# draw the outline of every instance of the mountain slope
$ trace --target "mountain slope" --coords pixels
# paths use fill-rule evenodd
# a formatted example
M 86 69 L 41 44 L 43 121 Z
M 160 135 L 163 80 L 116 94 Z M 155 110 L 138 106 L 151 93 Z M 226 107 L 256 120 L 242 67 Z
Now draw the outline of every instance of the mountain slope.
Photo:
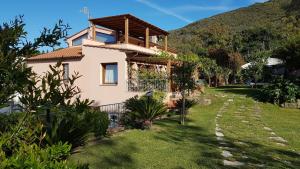
M 300 11 L 300 0 L 273 0 L 263 3 L 257 3 L 251 6 L 239 9 L 221 14 L 205 19 L 197 21 L 186 26 L 180 29 L 174 30 L 170 32 L 170 43 L 172 46 L 181 49 L 183 44 L 186 45 L 190 43 L 197 43 L 198 39 L 197 40 L 197 35 L 200 30 L 205 30 L 209 27 L 216 24 L 226 26 L 229 30 L 231 34 L 247 29 L 265 26 L 271 26 L 276 29 L 280 29 L 285 25 L 282 22 L 282 18 L 286 17 L 287 15 L 292 13 L 294 14 Z

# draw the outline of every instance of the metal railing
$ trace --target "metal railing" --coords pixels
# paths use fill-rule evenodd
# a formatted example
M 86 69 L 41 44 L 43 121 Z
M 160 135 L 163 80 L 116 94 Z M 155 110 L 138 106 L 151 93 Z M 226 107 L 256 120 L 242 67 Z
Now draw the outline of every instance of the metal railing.
M 110 123 L 109 128 L 115 128 L 120 126 L 120 120 L 122 116 L 123 113 L 125 113 L 125 103 L 114 103 L 116 104 L 111 104 L 99 106 L 99 110 L 107 113 L 110 120 Z
M 166 79 L 129 79 L 127 82 L 127 87 L 128 91 L 133 92 L 143 92 L 151 90 L 166 91 L 167 91 L 168 87 L 168 80 Z

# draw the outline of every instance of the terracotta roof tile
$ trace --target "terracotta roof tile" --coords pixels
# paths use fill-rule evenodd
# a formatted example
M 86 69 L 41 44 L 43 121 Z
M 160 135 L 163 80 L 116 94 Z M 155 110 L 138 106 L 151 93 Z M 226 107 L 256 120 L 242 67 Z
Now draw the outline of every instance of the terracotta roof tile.
M 51 52 L 34 56 L 27 59 L 29 61 L 38 60 L 42 60 L 59 59 L 66 59 L 81 58 L 83 57 L 82 50 L 82 48 L 80 47 L 71 47 L 67 48 L 61 49 Z

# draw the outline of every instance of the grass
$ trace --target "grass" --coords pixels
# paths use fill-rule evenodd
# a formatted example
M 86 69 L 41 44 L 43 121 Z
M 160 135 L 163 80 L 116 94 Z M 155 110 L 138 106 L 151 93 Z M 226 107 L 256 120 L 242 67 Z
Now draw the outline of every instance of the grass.
M 259 103 L 255 103 L 252 98 L 255 94 L 254 90 L 243 88 L 233 87 L 235 88 L 227 88 L 209 89 L 204 97 L 212 99 L 212 104 L 208 106 L 197 105 L 193 107 L 187 117 L 187 122 L 185 126 L 179 125 L 177 117 L 157 121 L 151 130 L 128 130 L 96 142 L 91 142 L 70 157 L 69 162 L 78 163 L 89 163 L 91 168 L 170 168 L 174 169 L 193 168 L 229 168 L 223 166 L 223 158 L 220 154 L 219 144 L 216 139 L 215 134 L 215 120 L 216 114 L 223 104 L 229 97 L 234 98 L 234 102 L 229 105 L 227 110 L 219 122 L 224 132 L 228 145 L 234 149 L 232 151 L 236 160 L 249 163 L 248 168 L 255 168 L 254 164 L 263 164 L 268 168 L 295 168 L 300 165 L 300 156 L 293 151 L 300 151 L 300 135 L 296 132 L 300 131 L 300 110 L 283 109 L 270 104 Z M 269 133 L 263 129 L 264 125 L 270 127 L 278 135 L 288 140 L 288 144 L 284 147 L 278 145 L 272 142 L 268 139 Z M 244 120 L 249 120 L 248 124 L 242 123 L 240 118 L 236 118 L 234 113 L 244 105 L 246 109 L 242 112 L 244 116 Z M 251 114 L 256 110 L 255 106 L 261 108 L 261 120 L 255 120 Z M 240 140 L 248 145 L 243 145 L 237 144 Z M 247 155 L 247 159 L 242 158 Z M 228 97 L 220 97 L 225 95 Z

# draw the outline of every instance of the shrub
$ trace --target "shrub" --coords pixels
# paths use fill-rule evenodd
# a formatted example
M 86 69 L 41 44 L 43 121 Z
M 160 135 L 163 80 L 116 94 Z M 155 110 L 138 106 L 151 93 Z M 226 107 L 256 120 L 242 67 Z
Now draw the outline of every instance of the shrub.
M 17 124 L 21 115 L 23 114 L 21 113 L 12 113 L 8 114 L 0 114 L 0 133 L 7 132 L 11 129 L 11 127 Z
M 91 127 L 91 130 L 97 137 L 106 135 L 108 127 L 110 123 L 110 121 L 107 113 L 95 110 L 92 110 L 87 112 L 86 124 L 90 125 L 86 127 Z
M 78 112 L 71 110 L 70 110 L 66 112 L 60 111 L 59 110 L 52 113 L 51 118 L 49 122 L 45 122 L 46 138 L 45 143 L 48 144 L 52 145 L 57 143 L 61 141 L 63 142 L 67 142 L 71 144 L 73 148 L 79 146 L 83 145 L 86 142 L 89 131 L 90 133 L 90 128 L 87 128 L 85 122 L 84 115 L 80 114 L 77 114 Z
M 287 102 L 296 102 L 300 95 L 300 87 L 295 84 L 281 77 L 280 78 L 276 78 L 270 85 L 266 86 L 261 89 L 261 99 L 264 101 L 271 102 L 277 104 L 281 104 Z
M 55 144 L 61 141 L 70 143 L 72 146 L 72 148 L 79 146 L 84 145 L 87 139 L 88 133 L 94 133 L 97 137 L 105 135 L 109 124 L 108 114 L 99 111 L 88 109 L 82 112 L 75 108 L 69 108 L 65 109 L 60 109 L 52 110 L 52 114 L 50 122 L 51 124 L 47 126 L 46 144 Z
M 149 128 L 152 126 L 152 122 L 158 117 L 163 115 L 167 113 L 167 109 L 165 105 L 163 103 L 156 100 L 151 97 L 147 97 L 143 96 L 144 97 L 138 98 L 137 96 L 127 100 L 125 103 L 126 112 L 123 117 L 123 120 L 122 120 L 124 124 L 130 127 L 139 128 L 146 129 L 144 128 Z
M 185 111 L 183 112 L 187 112 L 188 109 L 197 104 L 198 103 L 194 100 L 190 99 L 186 99 L 185 102 Z M 177 101 L 175 105 L 176 109 L 180 110 L 178 111 L 181 112 L 183 101 L 182 99 L 181 99 Z
M 166 93 L 161 91 L 154 91 L 152 97 L 153 99 L 159 102 L 163 102 L 166 97 Z M 143 95 L 142 97 L 145 99 L 147 99 L 147 96 Z
M 0 168 L 7 168 L 22 169 L 26 168 L 45 169 L 86 169 L 89 167 L 86 165 L 81 165 L 77 166 L 72 164 L 67 164 L 66 161 L 66 157 L 70 154 L 71 146 L 65 143 L 63 143 L 59 142 L 58 144 L 50 146 L 45 147 L 47 148 L 42 148 L 36 144 L 33 144 L 27 145 L 24 143 L 17 149 L 15 149 L 14 153 L 10 156 L 1 156 L 0 154 L 1 159 Z M 0 149 L 0 153 L 1 155 L 1 151 Z

